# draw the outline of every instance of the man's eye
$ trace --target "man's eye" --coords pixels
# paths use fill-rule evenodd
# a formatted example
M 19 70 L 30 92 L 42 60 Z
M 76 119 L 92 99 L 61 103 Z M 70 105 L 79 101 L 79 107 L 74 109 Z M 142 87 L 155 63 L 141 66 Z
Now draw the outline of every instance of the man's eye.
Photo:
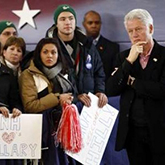
M 129 30 L 128 33 L 132 33 L 133 31 L 134 30 Z
M 14 35 L 12 36 L 17 36 L 17 32 L 12 32 L 14 33 L 10 32 L 6 32 L 2 33 L 2 35 L 7 36 L 9 36 Z
M 137 28 L 136 31 L 139 32 L 143 29 L 141 28 Z
M 96 25 L 100 24 L 100 21 L 96 21 L 95 24 L 98 24 Z
M 15 32 L 14 31 L 13 36 L 17 36 L 17 33 Z
M 61 17 L 63 18 L 60 18 L 60 21 L 65 21 L 65 18 Z
M 88 22 L 89 26 L 90 25 L 94 22 Z
M 4 32 L 6 33 L 1 33 L 6 36 L 10 36 L 12 34 L 9 32 Z
M 69 20 L 73 20 L 75 18 L 73 17 L 69 17 Z

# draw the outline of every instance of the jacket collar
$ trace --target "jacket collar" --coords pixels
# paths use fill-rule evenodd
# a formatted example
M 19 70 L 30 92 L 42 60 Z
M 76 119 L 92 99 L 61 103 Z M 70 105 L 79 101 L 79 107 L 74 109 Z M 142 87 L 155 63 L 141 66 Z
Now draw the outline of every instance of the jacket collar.
M 34 64 L 33 60 L 31 60 L 30 65 L 28 69 L 29 71 L 35 73 L 39 74 L 44 75 Z
M 9 68 L 0 62 L 0 73 L 3 74 L 11 74 L 13 71 Z
M 74 34 L 75 32 L 75 34 L 74 38 L 75 36 L 77 40 L 81 45 L 83 45 L 88 48 L 90 48 L 92 44 L 93 39 L 91 38 L 93 37 L 87 37 L 84 32 L 83 32 L 81 28 L 77 27 L 76 28 Z M 59 38 L 57 34 L 58 30 L 55 24 L 53 24 L 48 30 L 46 34 L 47 37 L 54 38 Z

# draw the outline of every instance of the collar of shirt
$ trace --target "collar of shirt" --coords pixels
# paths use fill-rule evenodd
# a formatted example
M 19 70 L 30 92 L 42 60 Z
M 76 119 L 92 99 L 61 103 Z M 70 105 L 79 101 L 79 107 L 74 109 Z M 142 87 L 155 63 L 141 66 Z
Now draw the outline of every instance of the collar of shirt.
M 139 58 L 140 62 L 140 63 L 143 69 L 145 69 L 145 67 L 146 67 L 150 57 L 151 52 L 153 48 L 154 44 L 153 44 L 150 49 L 148 53 L 146 55 L 142 54 L 140 54 L 140 60 Z
M 98 36 L 98 37 L 93 40 L 93 44 L 96 45 L 97 45 L 98 41 L 100 37 L 100 33 Z

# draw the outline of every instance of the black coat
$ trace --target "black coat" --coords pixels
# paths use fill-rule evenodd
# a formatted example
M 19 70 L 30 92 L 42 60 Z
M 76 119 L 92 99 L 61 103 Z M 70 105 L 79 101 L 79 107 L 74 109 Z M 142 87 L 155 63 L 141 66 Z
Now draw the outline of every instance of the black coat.
M 103 63 L 103 66 L 106 77 L 106 81 L 109 78 L 113 70 L 117 54 L 119 53 L 119 44 L 116 43 L 109 40 L 105 38 L 101 35 L 96 45 L 96 47 L 99 53 Z
M 125 148 L 125 144 L 127 135 L 129 128 L 129 119 L 131 106 L 134 100 L 135 96 L 139 96 L 143 99 L 145 115 L 146 115 L 148 122 L 149 129 L 151 134 L 151 143 L 154 152 L 159 153 L 165 152 L 165 111 L 164 107 L 165 99 L 165 47 L 161 46 L 155 40 L 155 44 L 152 51 L 147 65 L 145 69 L 146 76 L 142 78 L 139 77 L 139 72 L 140 68 L 139 57 L 132 65 L 125 59 L 129 54 L 130 49 L 119 54 L 117 60 L 117 65 L 118 69 L 114 75 L 109 78 L 106 88 L 107 92 L 109 96 L 119 95 L 121 94 L 120 104 L 119 121 L 117 137 L 116 146 L 116 150 L 120 150 Z M 127 85 L 128 75 L 135 77 L 135 82 L 132 86 Z
M 21 102 L 18 89 L 17 79 L 13 74 L 12 70 L 7 67 L 4 65 L 0 63 L 0 106 L 4 106 L 8 108 L 10 111 L 11 113 L 13 108 L 19 108 L 17 109 L 22 110 Z

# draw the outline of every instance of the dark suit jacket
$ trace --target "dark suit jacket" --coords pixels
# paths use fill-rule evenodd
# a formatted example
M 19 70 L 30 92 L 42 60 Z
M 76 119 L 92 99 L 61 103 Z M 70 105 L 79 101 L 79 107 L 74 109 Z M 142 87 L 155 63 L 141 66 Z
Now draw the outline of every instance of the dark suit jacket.
M 96 47 L 101 57 L 103 64 L 104 70 L 106 77 L 106 79 L 109 78 L 113 70 L 114 64 L 116 57 L 116 56 L 119 52 L 119 44 L 118 44 L 107 39 L 102 36 L 101 35 L 96 45 Z
M 165 114 L 164 110 L 165 96 L 165 47 L 161 46 L 155 40 L 155 44 L 151 53 L 150 58 L 147 65 L 145 69 L 145 77 L 141 78 L 139 74 L 140 67 L 139 58 L 131 65 L 126 59 L 129 54 L 129 50 L 124 51 L 118 55 L 117 62 L 116 66 L 119 68 L 114 75 L 109 78 L 106 87 L 107 93 L 111 96 L 117 95 L 121 94 L 120 105 L 119 123 L 118 128 L 117 138 L 116 145 L 116 150 L 120 150 L 125 147 L 126 138 L 129 128 L 129 119 L 131 106 L 134 100 L 137 95 L 143 99 L 145 113 L 148 120 L 148 124 L 151 135 L 151 141 L 153 148 L 154 153 L 165 153 Z M 130 75 L 136 78 L 132 86 L 127 85 L 128 75 Z

